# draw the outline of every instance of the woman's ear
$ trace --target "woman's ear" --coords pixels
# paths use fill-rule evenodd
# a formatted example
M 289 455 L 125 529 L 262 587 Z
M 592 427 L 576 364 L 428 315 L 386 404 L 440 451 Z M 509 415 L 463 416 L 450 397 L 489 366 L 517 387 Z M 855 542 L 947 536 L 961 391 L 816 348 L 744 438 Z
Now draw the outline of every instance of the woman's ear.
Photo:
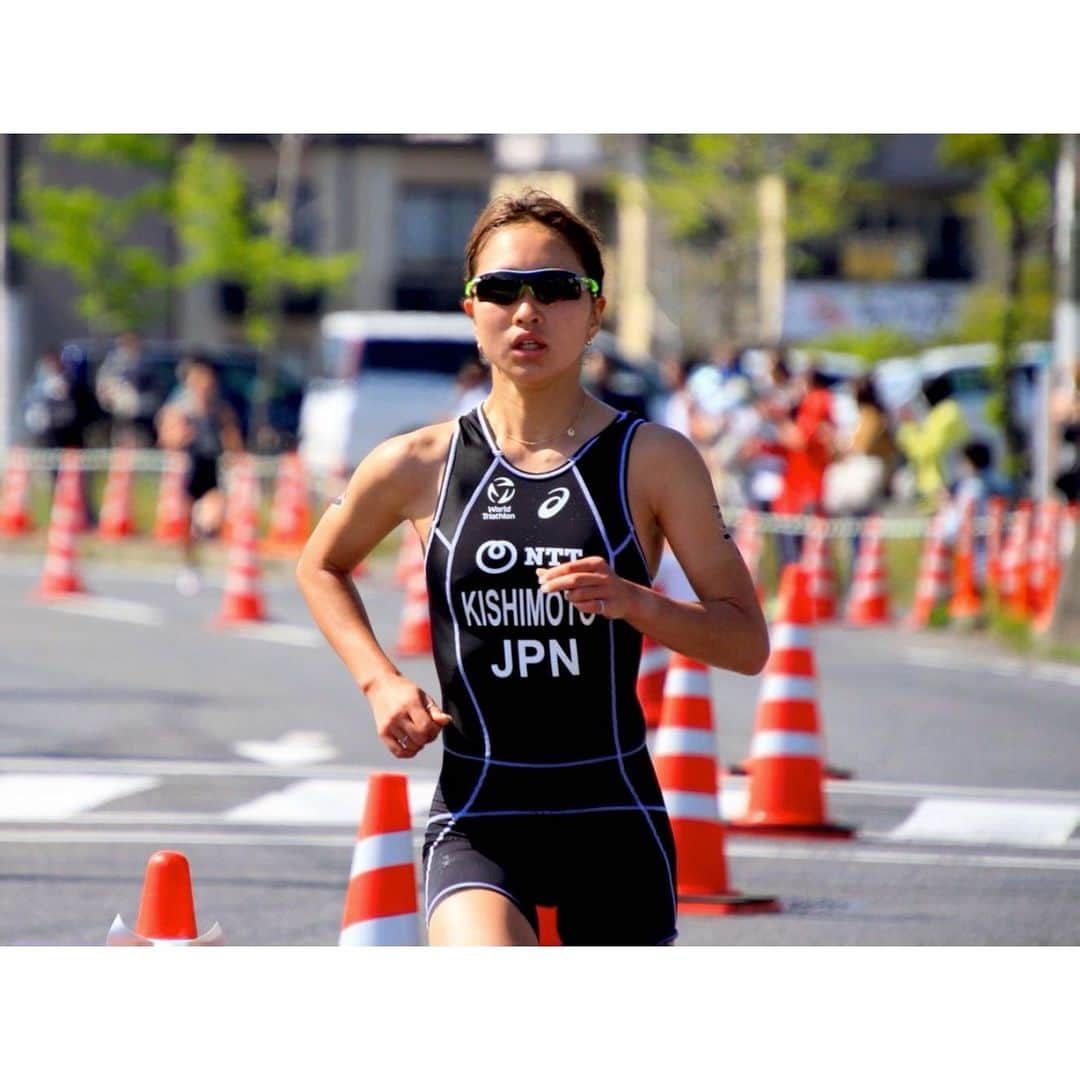
M 602 295 L 593 299 L 592 316 L 590 323 L 589 338 L 593 339 L 602 327 L 602 315 L 606 307 L 606 298 Z
M 471 318 L 473 315 L 474 303 L 474 299 L 470 297 L 466 298 L 463 298 L 460 302 L 463 311 Z

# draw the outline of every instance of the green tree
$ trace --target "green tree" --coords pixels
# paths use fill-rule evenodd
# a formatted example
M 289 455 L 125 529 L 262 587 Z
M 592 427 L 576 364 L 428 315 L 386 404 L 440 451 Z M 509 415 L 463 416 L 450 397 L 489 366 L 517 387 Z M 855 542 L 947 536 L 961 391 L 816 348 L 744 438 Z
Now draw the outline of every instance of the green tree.
M 942 138 L 940 153 L 944 164 L 971 169 L 979 178 L 979 189 L 1003 243 L 1005 268 L 1003 284 L 996 297 L 982 289 L 969 306 L 964 318 L 987 326 L 998 349 L 990 372 L 994 387 L 989 418 L 1001 427 L 1009 450 L 1005 468 L 1016 477 L 1026 471 L 1024 432 L 1016 426 L 1009 369 L 1016 362 L 1018 345 L 1034 327 L 1041 305 L 1049 315 L 1049 289 L 1040 301 L 1038 282 L 1047 280 L 1045 271 L 1040 273 L 1038 254 L 1048 246 L 1052 219 L 1053 173 L 1056 160 L 1058 136 L 1041 134 L 949 134 Z
M 43 183 L 40 167 L 29 164 L 21 177 L 24 221 L 12 229 L 13 244 L 24 256 L 65 271 L 76 286 L 78 311 L 86 320 L 90 333 L 111 333 L 127 328 L 142 330 L 162 313 L 170 279 L 168 264 L 150 247 L 133 241 L 133 232 L 148 218 L 166 219 L 170 204 L 170 176 L 173 159 L 173 139 L 167 135 L 47 135 L 44 145 L 50 153 L 90 161 L 143 179 L 129 194 L 110 196 L 88 185 L 68 187 Z
M 855 194 L 872 190 L 859 173 L 875 152 L 876 138 L 862 135 L 819 135 L 693 134 L 662 137 L 651 151 L 646 169 L 649 192 L 676 240 L 701 253 L 703 271 L 716 296 L 724 326 L 737 327 L 740 294 L 753 278 L 757 263 L 761 231 L 758 185 L 767 176 L 777 176 L 784 182 L 786 210 L 784 223 L 787 260 L 800 267 L 811 259 L 806 242 L 835 233 L 851 213 Z
M 182 252 L 177 278 L 184 286 L 209 278 L 232 281 L 244 287 L 246 298 L 243 323 L 246 339 L 260 350 L 261 361 L 253 409 L 252 433 L 261 431 L 277 364 L 283 298 L 287 289 L 308 292 L 319 289 L 334 290 L 342 285 L 359 264 L 357 254 L 313 255 L 294 246 L 289 235 L 301 145 L 298 136 L 283 136 L 279 144 L 278 182 L 273 198 L 253 202 L 239 165 L 216 147 L 210 137 L 197 137 L 181 152 L 177 171 L 175 221 Z

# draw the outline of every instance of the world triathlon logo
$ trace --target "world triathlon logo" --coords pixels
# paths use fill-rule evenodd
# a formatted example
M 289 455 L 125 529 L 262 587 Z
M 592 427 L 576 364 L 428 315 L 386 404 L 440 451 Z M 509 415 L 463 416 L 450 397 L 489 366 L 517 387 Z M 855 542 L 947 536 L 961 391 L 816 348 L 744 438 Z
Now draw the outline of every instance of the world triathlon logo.
M 488 506 L 487 511 L 482 516 L 483 520 L 488 521 L 500 520 L 505 521 L 515 520 L 515 515 L 510 505 L 515 493 L 515 486 L 513 480 L 508 477 L 496 477 L 487 487 Z
M 559 487 L 549 491 L 549 497 L 540 506 L 537 511 L 539 518 L 546 520 L 555 516 L 567 503 L 570 493 L 567 487 Z
M 476 563 L 479 569 L 491 574 L 500 574 L 509 570 L 516 564 L 518 555 L 516 547 L 511 542 L 500 540 L 489 540 L 480 545 L 476 553 Z

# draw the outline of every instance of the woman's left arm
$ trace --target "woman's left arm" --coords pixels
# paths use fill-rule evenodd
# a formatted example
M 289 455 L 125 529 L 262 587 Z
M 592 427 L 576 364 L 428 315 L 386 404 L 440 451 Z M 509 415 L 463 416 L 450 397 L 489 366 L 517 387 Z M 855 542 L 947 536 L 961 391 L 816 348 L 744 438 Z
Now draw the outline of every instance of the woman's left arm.
M 762 670 L 770 652 L 767 627 L 748 571 L 719 510 L 711 480 L 700 454 L 686 438 L 659 425 L 647 424 L 639 430 L 630 454 L 631 483 L 640 483 L 655 526 L 667 542 L 699 599 L 695 602 L 672 598 L 617 576 L 604 558 L 589 557 L 537 571 L 544 591 L 565 591 L 568 599 L 586 613 L 601 613 L 608 618 L 621 618 L 670 649 L 707 664 L 754 676 Z

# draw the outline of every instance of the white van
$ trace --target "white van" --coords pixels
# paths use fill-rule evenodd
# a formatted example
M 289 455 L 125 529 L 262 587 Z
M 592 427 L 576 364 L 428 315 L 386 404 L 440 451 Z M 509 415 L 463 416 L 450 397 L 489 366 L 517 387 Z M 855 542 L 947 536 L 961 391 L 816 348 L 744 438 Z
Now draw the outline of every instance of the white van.
M 478 358 L 473 321 L 464 313 L 384 312 L 341 312 L 324 315 L 320 328 L 322 377 L 310 380 L 301 408 L 299 426 L 300 452 L 309 471 L 320 476 L 345 477 L 377 444 L 394 435 L 451 417 L 455 406 L 455 378 L 463 362 Z M 650 361 L 631 362 L 620 354 L 613 334 L 603 330 L 594 338 L 597 347 L 613 359 L 615 390 L 641 396 L 647 403 L 646 415 L 655 415 L 661 389 Z
M 465 361 L 478 358 L 472 321 L 463 313 L 391 312 L 341 312 L 325 315 L 320 324 L 321 377 L 309 382 L 300 413 L 300 452 L 308 468 L 316 474 L 347 475 L 381 440 L 451 416 L 455 375 Z

